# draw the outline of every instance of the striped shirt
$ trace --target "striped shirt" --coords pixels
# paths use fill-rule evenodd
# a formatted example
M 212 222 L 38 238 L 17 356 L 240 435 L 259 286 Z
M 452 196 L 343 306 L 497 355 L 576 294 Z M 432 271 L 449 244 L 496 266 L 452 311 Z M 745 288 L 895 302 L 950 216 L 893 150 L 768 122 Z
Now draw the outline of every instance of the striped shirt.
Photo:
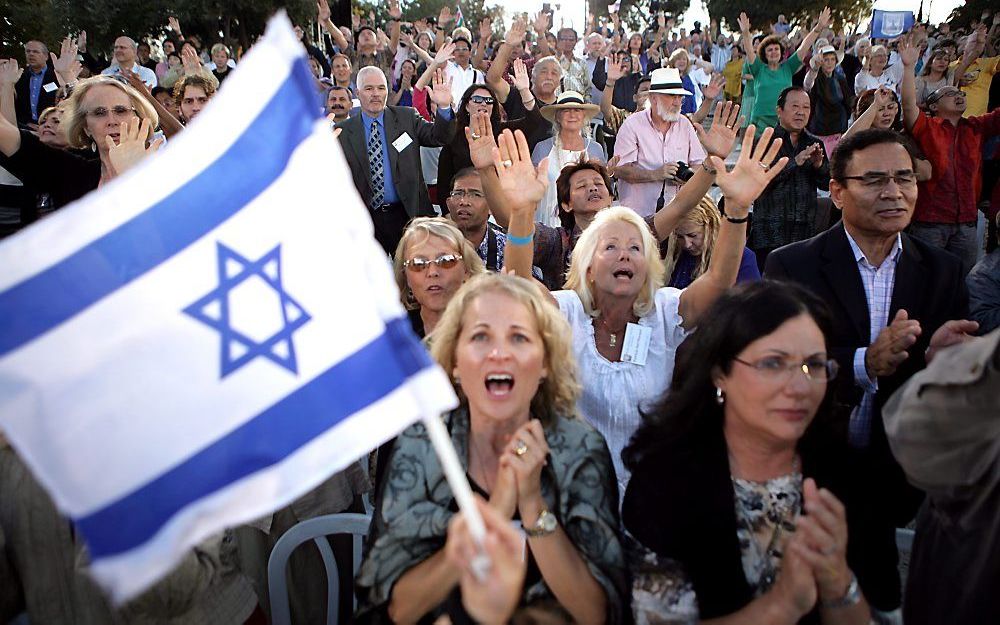
M 844 229 L 856 260 L 868 305 L 870 332 L 869 344 L 873 342 L 888 324 L 897 263 L 902 250 L 901 236 L 898 235 L 893 249 L 882 263 L 876 268 L 868 260 L 849 232 Z M 866 347 L 856 349 L 854 357 L 854 382 L 865 391 L 860 403 L 852 412 L 849 425 L 849 442 L 851 446 L 860 448 L 867 447 L 870 439 L 870 430 L 875 394 L 878 389 L 877 380 L 870 379 L 865 365 Z

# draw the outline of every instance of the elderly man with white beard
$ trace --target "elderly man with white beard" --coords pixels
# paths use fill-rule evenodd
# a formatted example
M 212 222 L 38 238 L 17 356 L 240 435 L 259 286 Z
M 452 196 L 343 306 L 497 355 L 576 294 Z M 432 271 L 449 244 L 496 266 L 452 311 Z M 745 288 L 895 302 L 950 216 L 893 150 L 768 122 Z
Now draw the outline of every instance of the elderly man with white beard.
M 620 181 L 619 190 L 620 204 L 631 208 L 644 217 L 654 214 L 658 208 L 667 205 L 677 193 L 679 187 L 689 177 L 678 163 L 683 163 L 693 170 L 701 167 L 706 155 L 692 123 L 680 112 L 684 97 L 692 94 L 683 88 L 677 68 L 661 68 L 653 71 L 649 93 L 650 106 L 647 110 L 634 113 L 621 125 L 615 145 L 615 155 L 619 160 L 617 175 Z

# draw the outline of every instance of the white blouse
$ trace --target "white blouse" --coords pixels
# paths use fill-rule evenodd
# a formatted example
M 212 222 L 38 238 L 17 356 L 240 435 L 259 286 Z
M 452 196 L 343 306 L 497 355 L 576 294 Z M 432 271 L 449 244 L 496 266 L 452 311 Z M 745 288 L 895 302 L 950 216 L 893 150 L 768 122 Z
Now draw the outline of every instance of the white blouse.
M 671 382 L 676 350 L 688 334 L 681 326 L 682 321 L 678 308 L 682 290 L 666 287 L 655 292 L 654 309 L 637 321 L 639 325 L 651 327 L 652 332 L 645 366 L 630 362 L 611 362 L 599 353 L 596 346 L 593 319 L 587 315 L 576 291 L 566 290 L 552 292 L 572 330 L 573 351 L 577 361 L 582 392 L 577 404 L 578 412 L 603 435 L 608 445 L 617 475 L 620 501 L 623 496 L 630 474 L 624 467 L 621 455 L 641 421 L 640 410 L 647 409 L 667 391 Z
M 867 70 L 863 70 L 858 73 L 855 78 L 855 93 L 860 94 L 867 90 L 876 89 L 883 85 L 896 92 L 897 96 L 900 95 L 900 91 L 904 68 L 901 63 L 887 66 L 878 77 L 872 76 Z

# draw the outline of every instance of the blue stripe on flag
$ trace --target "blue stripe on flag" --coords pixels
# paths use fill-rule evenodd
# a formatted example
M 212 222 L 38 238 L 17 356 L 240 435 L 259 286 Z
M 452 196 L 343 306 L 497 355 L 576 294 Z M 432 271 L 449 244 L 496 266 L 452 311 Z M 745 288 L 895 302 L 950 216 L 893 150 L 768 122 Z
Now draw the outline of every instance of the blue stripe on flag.
M 311 132 L 319 113 L 315 106 L 314 82 L 303 60 L 297 59 L 289 76 L 264 109 L 227 151 L 207 168 L 162 201 L 45 270 L 0 293 L 0 319 L 4 319 L 4 330 L 0 335 L 0 357 L 31 341 L 144 274 L 191 244 L 239 211 L 275 181 L 286 167 L 292 153 Z M 236 184 L 220 184 L 220 181 L 240 181 Z
M 400 387 L 412 376 L 432 364 L 429 355 L 413 334 L 406 316 L 390 321 L 384 334 L 235 430 L 174 468 L 110 505 L 76 521 L 86 540 L 94 558 L 113 556 L 137 547 L 148 541 L 178 512 L 201 499 L 243 478 L 277 464 L 337 424 Z M 359 455 L 368 449 L 358 449 Z

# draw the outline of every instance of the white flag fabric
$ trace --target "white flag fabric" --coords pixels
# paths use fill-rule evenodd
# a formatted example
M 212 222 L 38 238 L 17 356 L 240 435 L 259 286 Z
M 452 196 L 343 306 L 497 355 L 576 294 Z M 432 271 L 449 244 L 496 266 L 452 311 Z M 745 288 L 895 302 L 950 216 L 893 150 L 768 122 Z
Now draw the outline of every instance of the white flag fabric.
M 294 500 L 416 420 L 446 411 L 457 403 L 449 381 L 410 330 L 386 256 L 375 241 L 369 216 L 354 188 L 339 144 L 320 115 L 315 85 L 288 19 L 280 13 L 207 109 L 166 148 L 107 185 L 0 245 L 0 427 L 59 506 L 81 531 L 91 552 L 93 574 L 117 602 L 129 599 L 165 575 L 189 548 L 222 529 L 257 518 Z

